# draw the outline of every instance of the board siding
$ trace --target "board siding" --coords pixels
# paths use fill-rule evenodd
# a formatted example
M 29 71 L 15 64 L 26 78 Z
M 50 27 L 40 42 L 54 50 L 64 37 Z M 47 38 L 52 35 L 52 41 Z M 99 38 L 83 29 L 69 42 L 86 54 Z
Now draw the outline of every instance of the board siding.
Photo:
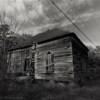
M 38 44 L 37 51 L 38 51 L 37 54 L 37 58 L 36 58 L 37 60 L 35 68 L 35 78 L 38 79 L 56 80 L 65 81 L 72 80 L 74 76 L 73 71 L 73 64 L 72 49 L 71 40 L 68 36 L 67 38 L 64 38 L 50 42 L 39 45 Z M 54 57 L 54 73 L 48 74 L 46 74 L 46 54 L 49 50 L 50 51 L 53 53 Z
M 8 53 L 8 59 L 9 59 L 7 72 L 10 73 L 24 73 L 24 68 L 25 60 L 26 58 L 32 56 L 30 55 L 31 53 L 30 54 L 31 50 L 30 48 L 26 48 L 24 49 L 20 49 L 12 51 Z M 27 51 L 28 51 L 28 52 L 27 53 Z
M 85 50 L 74 41 L 72 42 L 73 48 L 73 57 L 74 71 L 74 80 L 77 82 L 82 82 L 86 80 L 87 74 L 87 65 L 88 57 L 88 53 L 85 51 L 83 51 Z

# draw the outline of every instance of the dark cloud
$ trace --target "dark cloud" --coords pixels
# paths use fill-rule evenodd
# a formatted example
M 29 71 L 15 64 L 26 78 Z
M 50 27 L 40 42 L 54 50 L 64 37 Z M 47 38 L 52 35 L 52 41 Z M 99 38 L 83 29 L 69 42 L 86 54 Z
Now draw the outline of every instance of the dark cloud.
M 20 22 L 20 28 L 19 28 L 21 32 L 25 31 L 30 32 L 40 33 L 41 32 L 51 28 L 51 29 L 57 27 L 66 27 L 67 30 L 70 30 L 70 27 L 72 31 L 76 31 L 76 30 L 72 25 L 59 11 L 50 1 L 51 0 L 0 0 L 0 12 L 4 11 L 4 10 L 6 11 L 8 15 L 7 14 L 8 20 L 10 17 L 8 16 L 13 16 L 17 15 L 16 18 L 17 21 Z M 95 33 L 95 34 L 99 32 L 100 31 L 98 26 L 100 26 L 100 20 L 99 22 L 100 16 L 100 0 L 53 0 L 72 20 L 72 21 L 79 25 L 85 32 L 86 30 L 89 37 L 89 34 L 93 34 L 93 31 L 90 31 L 93 29 Z

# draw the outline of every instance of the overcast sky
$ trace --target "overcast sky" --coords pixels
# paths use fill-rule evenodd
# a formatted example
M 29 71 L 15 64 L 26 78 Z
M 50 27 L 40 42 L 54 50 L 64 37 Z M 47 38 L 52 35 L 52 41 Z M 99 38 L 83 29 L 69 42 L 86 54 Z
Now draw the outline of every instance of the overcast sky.
M 88 41 L 82 36 L 80 32 L 78 32 L 64 16 L 57 10 L 55 6 L 54 7 L 50 1 L 51 0 L 0 0 L 0 14 L 2 14 L 2 12 L 6 12 L 7 17 L 6 18 L 7 20 L 10 19 L 10 16 L 14 16 L 19 23 L 19 25 L 18 30 L 19 28 L 19 33 L 31 33 L 34 35 L 38 33 L 42 32 L 48 29 L 51 29 L 57 27 L 76 32 L 78 36 L 82 39 L 82 41 L 89 44 L 89 41 Z M 81 30 L 83 30 L 86 35 L 96 44 L 100 44 L 100 0 L 53 0 L 74 22 L 79 26 Z

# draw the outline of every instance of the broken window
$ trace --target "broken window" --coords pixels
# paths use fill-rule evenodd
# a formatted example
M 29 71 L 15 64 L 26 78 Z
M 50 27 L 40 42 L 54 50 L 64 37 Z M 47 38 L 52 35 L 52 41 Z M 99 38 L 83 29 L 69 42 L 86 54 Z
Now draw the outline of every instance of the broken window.
M 48 51 L 47 53 L 46 64 L 46 73 L 53 73 L 54 71 L 54 54 L 52 52 Z
M 30 59 L 28 58 L 26 58 L 24 64 L 24 72 L 28 72 L 28 71 L 30 67 Z

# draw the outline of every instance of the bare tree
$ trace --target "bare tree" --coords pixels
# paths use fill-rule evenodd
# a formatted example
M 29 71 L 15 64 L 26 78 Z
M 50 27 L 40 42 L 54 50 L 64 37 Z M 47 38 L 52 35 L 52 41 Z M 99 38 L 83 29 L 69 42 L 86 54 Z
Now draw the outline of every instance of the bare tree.
M 7 53 L 8 49 L 7 51 L 7 45 L 8 37 L 10 37 L 14 35 L 14 33 L 17 33 L 19 24 L 17 20 L 16 19 L 16 15 L 14 16 L 9 16 L 4 12 L 3 11 L 0 15 L 0 34 L 1 48 L 2 58 L 1 63 L 1 67 L 0 65 L 1 69 L 1 78 L 3 78 L 4 79 L 6 74 L 7 66 Z
M 17 22 L 17 16 L 16 18 L 17 15 L 16 14 L 12 15 L 8 15 L 4 12 L 3 11 L 0 15 L 0 25 L 2 25 L 7 24 L 10 28 L 9 33 L 12 32 L 17 33 L 19 30 L 18 29 L 21 23 L 20 24 L 18 20 Z
M 0 25 L 0 33 L 1 47 L 2 58 L 1 63 L 1 78 L 4 78 L 5 73 L 6 73 L 7 59 L 7 54 L 6 45 L 6 41 L 7 35 L 6 34 L 9 30 L 9 26 L 5 24 L 6 25 Z

